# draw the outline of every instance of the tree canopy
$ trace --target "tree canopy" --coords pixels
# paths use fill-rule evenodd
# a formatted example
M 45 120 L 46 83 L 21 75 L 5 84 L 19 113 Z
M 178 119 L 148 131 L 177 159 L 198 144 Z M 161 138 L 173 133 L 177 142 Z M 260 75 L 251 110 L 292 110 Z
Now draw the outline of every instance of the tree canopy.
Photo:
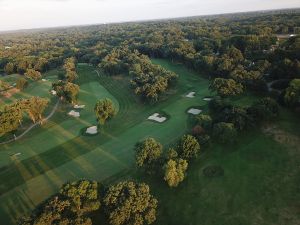
M 106 98 L 107 99 L 100 100 L 97 102 L 94 108 L 95 113 L 98 121 L 101 125 L 104 125 L 107 120 L 112 118 L 112 117 L 116 115 L 116 110 L 114 105 L 112 101 L 111 100 Z
M 139 225 L 148 224 L 152 224 L 156 219 L 156 212 L 158 201 L 151 195 L 149 186 L 143 183 L 137 183 L 130 181 L 124 181 L 110 187 L 105 196 L 103 200 L 108 213 L 109 219 L 110 224 L 114 225 L 131 224 Z
M 162 149 L 163 149 L 162 145 L 152 138 L 147 138 L 147 139 L 137 144 L 135 148 L 136 154 L 136 164 L 140 167 L 146 166 L 147 165 L 149 166 L 159 159 L 162 153 Z

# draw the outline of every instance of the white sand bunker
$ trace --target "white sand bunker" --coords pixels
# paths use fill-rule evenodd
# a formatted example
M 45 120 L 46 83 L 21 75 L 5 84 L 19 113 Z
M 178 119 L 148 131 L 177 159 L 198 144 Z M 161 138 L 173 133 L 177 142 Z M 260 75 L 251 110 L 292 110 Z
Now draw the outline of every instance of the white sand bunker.
M 54 95 L 58 94 L 57 93 L 55 90 L 51 90 L 51 94 Z
M 189 98 L 194 98 L 196 93 L 194 92 L 190 92 L 190 93 L 185 96 Z
M 190 114 L 197 115 L 201 113 L 203 111 L 199 109 L 192 108 L 188 110 L 189 115 Z
M 89 134 L 97 134 L 98 133 L 98 129 L 97 126 L 94 126 L 87 128 L 86 133 Z
M 162 117 L 158 114 L 160 113 L 155 113 L 147 118 L 149 119 L 147 120 L 151 120 L 161 123 L 165 121 L 166 121 L 167 118 L 166 117 Z
M 85 105 L 74 105 L 74 108 L 77 109 L 81 109 L 85 108 Z
M 48 81 L 46 79 L 42 79 L 43 83 L 44 82 Z
M 74 117 L 80 117 L 80 113 L 73 110 L 72 110 L 67 114 Z
M 211 101 L 213 99 L 209 97 L 206 97 L 202 99 L 205 101 Z

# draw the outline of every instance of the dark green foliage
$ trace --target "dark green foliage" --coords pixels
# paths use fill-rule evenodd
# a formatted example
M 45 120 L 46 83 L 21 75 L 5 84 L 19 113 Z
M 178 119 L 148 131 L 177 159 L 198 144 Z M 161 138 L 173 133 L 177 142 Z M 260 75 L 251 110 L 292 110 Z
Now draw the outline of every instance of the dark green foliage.
M 250 126 L 253 126 L 253 118 L 249 115 L 247 114 L 247 110 L 239 107 L 231 107 L 233 108 L 228 108 L 222 111 L 218 118 L 221 121 L 232 123 L 236 129 L 241 131 Z
M 196 123 L 206 130 L 209 131 L 211 129 L 212 125 L 212 119 L 210 115 L 200 114 L 201 115 L 197 115 L 196 118 Z
M 293 79 L 290 83 L 288 88 L 286 89 L 284 99 L 286 104 L 290 106 L 295 106 L 300 104 L 300 79 Z
M 250 107 L 247 109 L 247 113 L 254 119 L 257 121 L 271 120 L 278 116 L 279 112 L 279 106 L 277 102 L 274 99 L 267 97 L 261 99 L 255 103 Z
M 212 133 L 215 140 L 221 143 L 231 143 L 235 141 L 237 137 L 237 132 L 234 126 L 235 125 L 231 123 L 219 122 L 221 123 L 214 124 Z

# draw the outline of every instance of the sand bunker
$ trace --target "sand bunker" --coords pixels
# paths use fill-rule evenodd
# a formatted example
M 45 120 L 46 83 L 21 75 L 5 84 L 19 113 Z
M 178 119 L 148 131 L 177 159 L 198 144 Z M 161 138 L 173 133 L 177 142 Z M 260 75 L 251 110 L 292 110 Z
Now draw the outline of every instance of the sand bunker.
M 203 111 L 199 109 L 192 108 L 188 110 L 189 115 L 190 114 L 197 115 L 201 113 Z
M 58 94 L 57 93 L 55 90 L 51 90 L 51 94 L 54 95 Z
M 190 92 L 190 93 L 185 96 L 189 98 L 194 98 L 196 93 L 194 92 Z
M 74 108 L 77 109 L 81 109 L 85 108 L 85 105 L 74 105 Z
M 98 133 L 98 129 L 97 126 L 94 126 L 87 128 L 86 133 L 89 134 L 97 134 Z
M 67 114 L 74 117 L 80 117 L 80 113 L 73 110 L 72 110 Z
M 209 97 L 206 97 L 202 99 L 205 101 L 211 101 L 213 99 Z
M 44 82 L 48 81 L 46 79 L 42 79 L 43 83 Z
M 160 113 L 155 113 L 147 118 L 149 119 L 147 120 L 151 120 L 161 123 L 165 121 L 166 121 L 167 118 L 166 117 L 162 117 L 158 114 Z

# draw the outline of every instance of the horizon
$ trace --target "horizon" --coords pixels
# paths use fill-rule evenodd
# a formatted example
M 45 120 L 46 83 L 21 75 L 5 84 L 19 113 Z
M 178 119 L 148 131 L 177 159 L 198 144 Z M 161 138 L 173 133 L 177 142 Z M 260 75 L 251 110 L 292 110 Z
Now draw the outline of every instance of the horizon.
M 157 20 L 182 18 L 187 17 L 204 16 L 261 11 L 296 9 L 300 7 L 300 2 L 293 0 L 282 2 L 278 0 L 250 0 L 240 3 L 235 0 L 231 0 L 224 4 L 223 0 L 213 0 L 209 1 L 205 0 L 200 1 L 192 0 L 175 2 L 177 3 L 172 5 L 172 0 L 128 0 L 120 2 L 122 0 L 90 0 L 91 4 L 87 4 L 83 5 L 76 0 L 43 0 L 41 3 L 36 0 L 23 0 L 21 3 L 20 0 L 0 0 L 0 12 L 3 17 L 7 17 L 13 15 L 21 15 L 12 18 L 4 23 L 2 19 L 0 23 L 0 32 L 10 32 L 22 30 L 41 29 L 78 26 L 84 26 L 104 24 L 133 22 Z M 141 9 L 142 5 L 147 10 Z

